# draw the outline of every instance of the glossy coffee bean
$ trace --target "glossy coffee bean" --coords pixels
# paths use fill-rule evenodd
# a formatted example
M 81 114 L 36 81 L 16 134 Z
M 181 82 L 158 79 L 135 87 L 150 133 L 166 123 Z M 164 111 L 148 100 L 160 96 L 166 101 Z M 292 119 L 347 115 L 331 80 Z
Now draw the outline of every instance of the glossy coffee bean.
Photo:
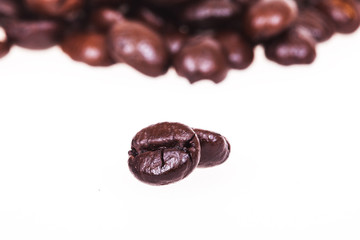
M 62 50 L 70 56 L 73 60 L 85 63 L 92 66 L 108 66 L 114 63 L 108 54 L 106 38 L 103 34 L 90 32 L 85 33 L 77 33 L 66 37 L 61 44 Z
M 140 21 L 153 29 L 159 31 L 164 30 L 167 24 L 166 20 L 162 16 L 161 17 L 159 12 L 155 12 L 154 10 L 147 7 L 140 7 L 137 9 L 136 16 L 136 20 Z
M 334 25 L 326 15 L 325 15 L 316 9 L 314 8 L 309 8 L 304 10 L 300 13 L 296 24 L 308 30 L 316 41 L 321 42 L 325 41 L 331 38 L 335 31 Z
M 173 123 L 165 122 L 149 126 L 142 130 L 133 138 L 131 146 L 131 151 L 129 151 L 129 157 L 128 164 L 131 171 L 140 181 L 150 184 L 157 185 L 164 185 L 176 182 L 188 176 L 199 164 L 201 149 L 199 140 L 194 131 L 189 127 L 179 123 Z
M 95 26 L 99 31 L 103 31 L 105 32 L 107 31 L 115 24 L 125 20 L 125 18 L 121 12 L 108 7 L 101 7 L 103 8 L 96 9 L 91 15 L 91 25 Z
M 9 39 L 17 45 L 25 48 L 34 49 L 45 49 L 53 46 L 57 44 L 61 35 L 63 30 L 63 26 L 58 22 L 50 20 L 23 20 L 11 19 L 4 22 L 3 25 Z
M 0 0 L 0 17 L 7 17 L 14 18 L 19 16 L 20 14 L 20 5 L 17 1 L 11 0 Z
M 315 42 L 311 35 L 307 30 L 300 28 L 295 28 L 270 41 L 265 44 L 265 53 L 267 58 L 279 64 L 289 66 L 287 65 L 300 64 L 309 64 L 313 62 L 316 57 Z
M 48 16 L 52 16 L 61 17 L 74 11 L 79 10 L 84 6 L 84 0 L 24 0 L 25 3 L 29 10 L 33 11 L 32 12 Z
M 166 73 L 168 66 L 168 52 L 163 38 L 157 33 L 148 27 L 140 23 L 131 21 L 126 21 L 114 25 L 111 29 L 108 36 L 109 49 L 112 56 L 116 61 L 124 62 L 146 75 L 155 77 Z
M 211 80 L 216 83 L 222 82 L 226 76 L 228 71 L 228 67 L 223 48 L 218 41 L 211 37 L 207 36 L 198 36 L 187 41 L 183 47 L 180 51 L 174 58 L 174 66 L 177 74 L 186 78 L 192 83 L 197 81 L 206 79 Z
M 246 40 L 237 33 L 228 31 L 226 32 L 221 32 L 217 34 L 217 39 L 222 45 L 224 49 L 226 57 L 227 57 L 227 61 L 230 67 L 236 69 L 244 69 L 250 66 L 254 59 L 254 55 L 253 46 Z
M 250 6 L 249 10 L 246 13 L 244 19 L 244 26 L 245 30 L 249 37 L 254 40 L 258 40 L 267 39 L 279 34 L 289 28 L 295 21 L 298 13 L 297 6 L 294 2 L 286 0 L 262 0 Z
M 355 31 L 359 27 L 360 21 L 360 14 L 358 10 L 354 1 L 352 0 L 322 0 L 317 6 L 319 10 L 328 16 L 334 24 L 337 32 L 344 33 L 350 33 Z
M 181 21 L 188 23 L 194 26 L 205 27 L 214 27 L 223 24 L 240 14 L 240 5 L 236 4 L 230 0 L 203 0 L 201 1 L 196 1 L 188 5 L 183 11 L 181 15 Z
M 200 142 L 201 148 L 201 154 L 200 161 L 198 167 L 211 167 L 222 164 L 228 159 L 230 152 L 230 145 L 226 138 L 221 135 L 217 133 L 205 130 L 199 129 L 194 129 L 194 130 L 198 137 Z

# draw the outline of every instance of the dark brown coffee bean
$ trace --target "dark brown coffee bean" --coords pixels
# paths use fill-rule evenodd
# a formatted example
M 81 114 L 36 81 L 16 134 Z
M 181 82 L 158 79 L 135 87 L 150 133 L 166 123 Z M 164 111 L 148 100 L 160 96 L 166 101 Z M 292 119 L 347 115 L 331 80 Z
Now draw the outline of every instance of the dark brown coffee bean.
M 84 0 L 24 0 L 25 3 L 29 10 L 30 10 L 35 13 L 42 14 L 42 15 L 62 17 L 76 10 L 78 10 L 82 8 L 84 4 Z
M 166 19 L 161 16 L 160 16 L 159 12 L 155 12 L 154 10 L 144 6 L 137 9 L 136 16 L 136 20 L 143 22 L 145 24 L 155 30 L 159 31 L 164 30 L 167 24 Z
M 121 12 L 108 7 L 105 7 L 97 9 L 92 13 L 91 18 L 91 24 L 101 31 L 107 31 L 115 24 L 125 20 L 125 18 Z
M 63 26 L 58 22 L 50 20 L 24 20 L 10 19 L 2 23 L 9 39 L 17 45 L 25 48 L 34 49 L 45 49 L 53 46 L 57 44 L 63 30 Z
M 295 22 L 297 15 L 297 6 L 294 2 L 285 0 L 261 0 L 251 6 L 245 15 L 244 24 L 245 24 L 244 28 L 249 37 L 255 40 L 267 39 L 279 34 L 287 29 Z
M 250 66 L 253 61 L 254 57 L 253 46 L 246 40 L 237 33 L 233 32 L 226 31 L 228 32 L 221 32 L 217 34 L 217 38 L 224 48 L 228 63 L 231 68 L 238 69 L 244 69 Z
M 165 122 L 149 126 L 142 130 L 133 138 L 128 163 L 130 169 L 136 178 L 146 183 L 156 185 L 163 185 L 173 183 L 182 179 L 189 175 L 199 164 L 201 147 L 199 140 L 195 133 L 191 128 L 179 123 L 173 123 Z
M 319 10 L 326 14 L 331 20 L 334 24 L 337 32 L 344 33 L 350 33 L 355 31 L 359 27 L 360 21 L 360 16 L 355 3 L 353 0 L 322 0 L 317 6 Z
M 229 0 L 203 0 L 201 1 L 196 1 L 188 5 L 183 11 L 181 15 L 181 20 L 184 22 L 189 23 L 194 26 L 203 27 L 216 27 L 230 20 L 236 16 L 240 14 L 240 5 L 236 4 Z
M 295 28 L 270 41 L 265 44 L 265 53 L 267 58 L 282 65 L 305 64 L 310 64 L 315 60 L 316 54 L 315 46 L 315 42 L 310 33 L 306 30 L 302 28 Z
M 188 79 L 191 83 L 201 80 L 206 79 L 211 80 L 216 83 L 221 82 L 226 77 L 228 70 L 227 62 L 225 56 L 224 51 L 221 45 L 214 38 L 207 36 L 198 36 L 187 41 L 179 53 L 175 56 L 174 61 L 174 65 L 175 69 L 179 75 L 184 77 Z
M 196 2 L 194 1 L 200 1 L 198 0 L 170 0 L 172 1 L 166 0 L 143 0 L 146 2 L 152 3 L 152 4 L 160 6 L 169 6 L 167 7 L 172 6 L 174 6 L 188 2 L 192 1 Z
M 308 30 L 316 41 L 321 42 L 328 40 L 334 34 L 335 30 L 334 26 L 328 17 L 327 17 L 319 11 L 313 8 L 308 8 L 302 11 L 301 11 L 297 20 L 296 24 Z
M 155 77 L 166 73 L 168 66 L 168 52 L 162 37 L 151 29 L 137 22 L 130 21 L 124 21 L 113 26 L 110 31 L 108 38 L 109 48 L 110 52 L 115 60 L 126 63 L 144 74 Z
M 230 145 L 226 138 L 221 135 L 217 133 L 205 130 L 198 129 L 194 129 L 194 130 L 198 137 L 200 142 L 201 148 L 201 156 L 200 161 L 198 167 L 210 167 L 222 164 L 228 159 L 230 152 Z
M 107 50 L 106 42 L 106 38 L 103 34 L 90 32 L 85 33 L 77 33 L 66 37 L 61 44 L 62 50 L 70 56 L 73 60 L 83 62 L 89 65 L 94 66 L 108 66 L 114 63 L 114 62 L 110 57 Z

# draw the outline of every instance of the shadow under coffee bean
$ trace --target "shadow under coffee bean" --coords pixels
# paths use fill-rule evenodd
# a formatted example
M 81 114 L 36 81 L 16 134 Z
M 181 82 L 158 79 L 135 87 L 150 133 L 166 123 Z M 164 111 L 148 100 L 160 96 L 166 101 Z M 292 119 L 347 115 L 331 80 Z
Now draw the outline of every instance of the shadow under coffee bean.
M 132 141 L 128 164 L 131 171 L 137 179 L 143 182 L 154 185 L 164 185 L 176 182 L 186 177 L 197 167 L 208 167 L 218 165 L 226 161 L 230 153 L 230 145 L 226 139 L 219 134 L 213 132 L 197 129 L 193 129 L 185 125 L 178 123 L 164 122 L 155 124 L 143 129 L 135 135 Z

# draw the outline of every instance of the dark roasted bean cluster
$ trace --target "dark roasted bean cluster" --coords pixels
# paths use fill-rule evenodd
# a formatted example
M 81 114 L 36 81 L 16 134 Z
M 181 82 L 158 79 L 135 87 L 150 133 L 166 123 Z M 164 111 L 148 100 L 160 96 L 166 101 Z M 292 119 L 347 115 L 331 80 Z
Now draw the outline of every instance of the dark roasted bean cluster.
M 13 44 L 30 49 L 45 49 L 59 44 L 63 51 L 73 59 L 94 66 L 107 66 L 117 63 L 125 63 L 146 75 L 154 77 L 165 74 L 170 67 L 174 68 L 179 75 L 188 79 L 192 83 L 206 78 L 218 84 L 224 79 L 230 69 L 246 69 L 254 59 L 254 46 L 263 45 L 267 58 L 281 65 L 306 64 L 312 63 L 316 56 L 316 44 L 327 40 L 335 33 L 351 33 L 360 26 L 360 0 L 153 0 L 0 0 L 0 26 L 5 30 L 6 36 L 0 43 L 0 57 L 6 56 Z
M 145 128 L 136 134 L 132 141 L 128 164 L 131 171 L 137 179 L 143 182 L 154 185 L 164 185 L 176 182 L 186 177 L 197 167 L 211 167 L 221 164 L 226 161 L 230 153 L 230 145 L 226 138 L 214 132 L 198 129 L 194 129 L 179 123 L 162 122 Z

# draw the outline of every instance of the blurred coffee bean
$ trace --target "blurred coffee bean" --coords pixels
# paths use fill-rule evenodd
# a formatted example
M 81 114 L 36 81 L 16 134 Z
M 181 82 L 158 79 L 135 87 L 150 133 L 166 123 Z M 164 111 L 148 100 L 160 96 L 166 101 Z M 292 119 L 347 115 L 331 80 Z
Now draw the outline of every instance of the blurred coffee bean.
M 225 23 L 233 18 L 240 13 L 240 5 L 234 3 L 230 0 L 204 0 L 200 1 L 195 1 L 192 3 L 187 5 L 183 11 L 181 15 L 181 21 L 188 23 L 192 26 L 203 27 L 216 27 L 220 25 Z
M 163 74 L 167 71 L 169 62 L 168 59 L 168 52 L 163 38 L 157 33 L 148 27 L 140 23 L 132 21 L 123 21 L 113 26 L 110 31 L 108 37 L 109 49 L 112 56 L 116 61 L 124 62 L 146 75 L 155 77 Z
M 0 0 L 0 17 L 8 17 L 12 18 L 19 17 L 20 13 L 20 7 L 19 2 L 12 0 Z
M 227 60 L 230 67 L 236 69 L 244 69 L 251 65 L 253 61 L 254 57 L 253 46 L 246 40 L 237 33 L 236 32 L 232 32 L 226 31 L 228 32 L 221 32 L 217 34 L 217 39 L 222 45 L 224 49 Z
M 199 139 L 201 148 L 201 154 L 200 161 L 198 167 L 211 167 L 222 164 L 228 159 L 230 152 L 230 145 L 226 138 L 221 135 L 217 133 L 205 130 L 199 129 L 194 129 L 195 132 Z
M 103 34 L 91 32 L 85 33 L 77 33 L 68 36 L 62 41 L 61 46 L 62 50 L 72 58 L 73 60 L 85 63 L 92 66 L 108 66 L 114 63 L 114 62 L 110 57 L 108 53 L 106 42 L 106 38 Z
M 57 44 L 63 32 L 63 26 L 59 22 L 50 20 L 27 20 L 9 19 L 2 24 L 7 34 L 8 38 L 12 41 L 17 45 L 25 48 L 34 49 L 45 49 L 53 46 Z
M 143 22 L 143 23 L 152 28 L 155 30 L 159 31 L 164 30 L 164 29 L 167 24 L 166 20 L 158 13 L 154 11 L 154 10 L 144 6 L 143 7 L 139 7 L 136 12 L 136 20 Z
M 319 11 L 313 8 L 309 8 L 300 12 L 299 16 L 297 20 L 297 25 L 307 29 L 311 34 L 316 41 L 321 42 L 328 40 L 334 33 L 335 31 L 334 24 L 330 21 L 331 20 Z
M 159 6 L 168 6 L 166 7 L 176 6 L 180 4 L 182 4 L 188 2 L 195 2 L 200 0 L 170 0 L 172 1 L 166 0 L 144 0 L 142 1 L 146 2 Z
M 126 19 L 125 18 L 121 12 L 108 7 L 105 7 L 97 9 L 91 14 L 91 20 L 90 24 L 94 26 L 100 31 L 108 31 L 113 25 L 122 21 Z
M 317 8 L 329 17 L 334 24 L 337 32 L 344 33 L 351 33 L 355 31 L 359 27 L 360 23 L 360 14 L 358 10 L 354 1 L 352 0 L 322 0 L 317 4 Z
M 174 65 L 175 69 L 179 75 L 185 77 L 192 83 L 200 80 L 207 79 L 211 80 L 216 83 L 222 82 L 226 76 L 228 71 L 228 67 L 223 48 L 218 41 L 211 37 L 207 36 L 197 36 L 187 41 L 183 47 L 175 57 L 174 60 Z
M 81 9 L 84 5 L 84 0 L 24 0 L 25 3 L 29 10 L 33 11 L 32 12 L 44 15 L 49 16 L 63 17 L 73 11 Z
M 250 6 L 249 10 L 246 13 L 244 19 L 244 28 L 249 37 L 256 41 L 270 38 L 284 31 L 288 28 L 295 22 L 297 15 L 298 11 L 295 2 L 287 0 L 262 0 Z
M 185 43 L 188 37 L 188 35 L 175 30 L 169 30 L 164 32 L 164 39 L 168 50 L 171 55 L 173 56 L 177 54 L 183 46 Z
M 279 64 L 289 66 L 287 65 L 300 64 L 310 64 L 316 59 L 315 41 L 308 30 L 299 27 L 295 27 L 287 32 L 269 41 L 264 44 L 266 57 L 271 60 Z

